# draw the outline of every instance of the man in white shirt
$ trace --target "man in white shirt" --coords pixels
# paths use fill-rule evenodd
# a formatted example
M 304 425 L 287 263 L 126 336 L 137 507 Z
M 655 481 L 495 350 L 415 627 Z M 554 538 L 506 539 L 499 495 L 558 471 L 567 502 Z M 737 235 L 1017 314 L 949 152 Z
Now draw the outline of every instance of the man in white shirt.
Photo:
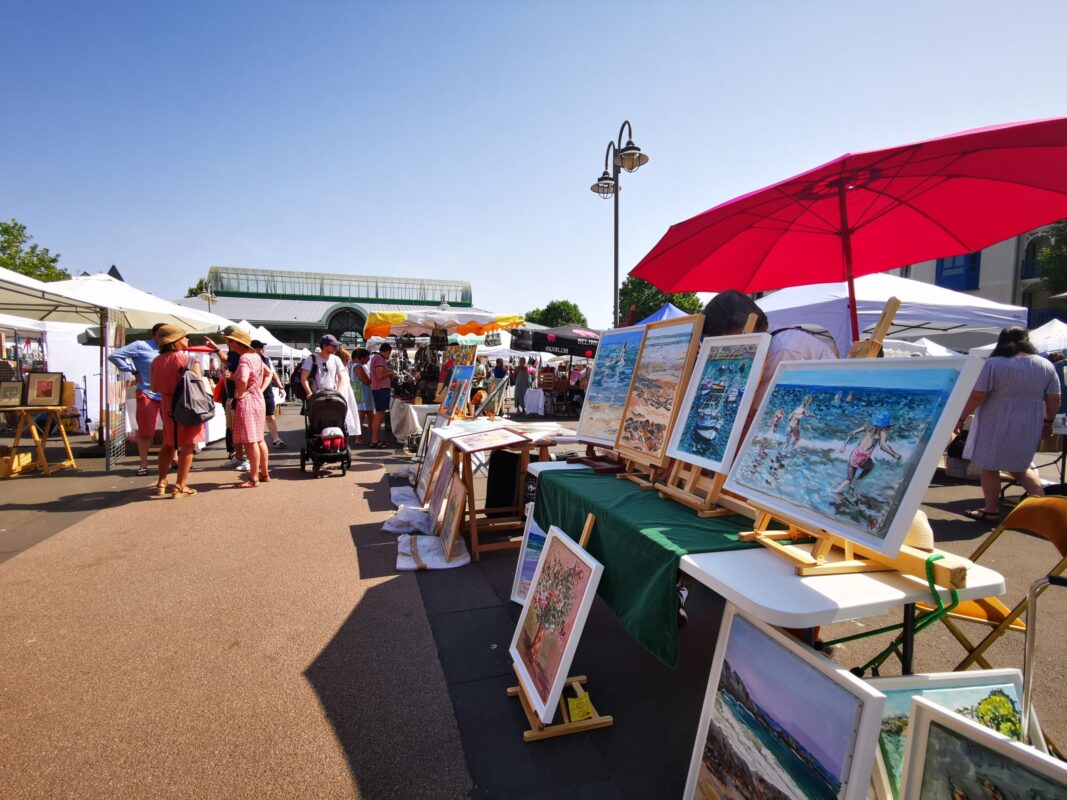
M 340 344 L 334 336 L 327 334 L 319 340 L 320 352 L 307 357 L 301 365 L 301 382 L 308 398 L 317 391 L 331 390 L 337 391 L 344 395 L 347 384 L 347 373 L 340 358 L 335 354 Z

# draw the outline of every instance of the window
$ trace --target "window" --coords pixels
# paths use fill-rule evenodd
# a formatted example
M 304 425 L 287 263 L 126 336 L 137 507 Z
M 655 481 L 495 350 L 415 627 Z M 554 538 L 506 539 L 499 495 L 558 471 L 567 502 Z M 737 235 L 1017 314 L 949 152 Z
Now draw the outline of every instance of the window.
M 965 255 L 938 259 L 936 263 L 936 285 L 958 291 L 975 290 L 979 288 L 980 268 L 980 253 L 972 253 Z
M 907 266 L 901 267 L 899 271 L 899 276 L 903 278 L 911 278 L 912 266 L 908 264 Z

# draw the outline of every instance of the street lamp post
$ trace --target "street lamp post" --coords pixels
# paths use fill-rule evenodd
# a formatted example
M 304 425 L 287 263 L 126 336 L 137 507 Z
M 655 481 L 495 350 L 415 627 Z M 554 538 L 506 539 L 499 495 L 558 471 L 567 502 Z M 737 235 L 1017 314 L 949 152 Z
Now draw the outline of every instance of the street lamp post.
M 218 299 L 209 288 L 207 291 L 198 295 L 198 299 L 204 300 L 207 305 L 207 309 L 210 313 L 212 304 L 216 303 Z
M 590 188 L 603 199 L 614 198 L 614 260 L 613 283 L 613 327 L 619 327 L 619 195 L 620 187 L 619 183 L 620 169 L 630 172 L 634 172 L 649 161 L 649 156 L 641 151 L 633 142 L 631 124 L 627 119 L 620 127 L 617 141 L 609 141 L 605 153 L 604 170 L 601 176 Z M 629 133 L 624 147 L 622 143 L 624 130 Z M 609 157 L 611 157 L 611 171 L 608 170 Z

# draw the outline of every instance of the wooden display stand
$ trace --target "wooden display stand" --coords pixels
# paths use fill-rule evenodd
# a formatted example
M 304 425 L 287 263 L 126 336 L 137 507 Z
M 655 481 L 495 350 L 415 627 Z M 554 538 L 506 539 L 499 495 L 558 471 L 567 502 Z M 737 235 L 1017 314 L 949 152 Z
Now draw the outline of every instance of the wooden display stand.
M 78 469 L 60 416 L 66 406 L 21 406 L 3 410 L 18 413 L 18 420 L 11 448 L 11 455 L 0 459 L 0 477 L 12 477 L 36 469 L 41 471 L 43 475 L 48 476 L 53 472 L 64 468 Z M 46 457 L 45 450 L 50 434 L 48 428 L 54 425 L 62 440 L 67 458 L 54 464 L 49 464 Z M 34 457 L 26 453 L 18 453 L 18 449 L 23 433 L 27 428 L 31 433 L 36 453 Z M 43 413 L 47 415 L 44 436 L 40 434 L 34 422 L 34 416 Z
M 655 489 L 658 472 L 662 468 L 652 460 L 646 460 L 636 456 L 622 456 L 623 466 L 623 471 L 617 474 L 616 478 L 629 480 L 637 484 L 642 491 L 647 491 Z
M 561 695 L 559 704 L 562 722 L 548 725 L 544 724 L 537 715 L 524 690 L 517 668 L 512 664 L 519 685 L 507 688 L 507 697 L 518 697 L 531 728 L 523 732 L 523 741 L 529 742 L 613 726 L 614 721 L 611 715 L 601 715 L 590 702 L 591 717 L 580 720 L 572 720 L 566 705 L 566 698 Z M 579 698 L 586 696 L 583 686 L 587 681 L 587 677 L 583 675 L 567 677 L 565 685 L 572 689 Z M 578 545 L 585 550 L 595 522 L 595 515 L 588 514 Z
M 595 445 L 586 441 L 586 455 L 568 459 L 567 463 L 576 463 L 590 467 L 598 474 L 616 474 L 622 472 L 624 468 L 618 460 L 614 451 L 608 448 L 608 453 L 601 455 L 597 453 Z

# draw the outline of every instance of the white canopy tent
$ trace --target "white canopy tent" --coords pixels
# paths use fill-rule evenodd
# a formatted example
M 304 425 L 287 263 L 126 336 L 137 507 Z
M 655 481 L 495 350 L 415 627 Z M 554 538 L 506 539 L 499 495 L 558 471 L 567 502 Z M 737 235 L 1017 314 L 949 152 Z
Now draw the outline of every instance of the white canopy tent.
M 1067 324 L 1057 319 L 1053 319 L 1041 326 L 1029 332 L 1030 341 L 1039 353 L 1045 353 L 1056 351 L 1067 350 Z M 988 358 L 995 348 L 995 342 L 985 346 L 970 348 L 969 354 Z
M 885 357 L 898 357 L 927 356 L 942 357 L 960 355 L 960 353 L 923 337 L 913 342 L 909 341 L 887 339 L 883 343 Z
M 999 330 L 1005 327 L 1026 324 L 1027 311 L 1024 307 L 1002 304 L 930 284 L 883 273 L 859 277 L 854 281 L 860 332 L 869 332 L 878 321 L 889 298 L 896 297 L 902 302 L 888 334 L 895 338 L 921 337 L 930 334 Z M 843 282 L 801 286 L 780 290 L 759 300 L 758 304 L 768 316 L 771 331 L 801 325 L 815 325 L 827 329 L 834 338 L 841 354 L 848 353 L 851 343 L 847 284 Z
M 0 267 L 0 311 L 28 319 L 78 323 L 86 325 L 96 325 L 100 323 L 100 307 L 96 304 L 74 298 L 55 288 L 55 284 L 46 283 Z

